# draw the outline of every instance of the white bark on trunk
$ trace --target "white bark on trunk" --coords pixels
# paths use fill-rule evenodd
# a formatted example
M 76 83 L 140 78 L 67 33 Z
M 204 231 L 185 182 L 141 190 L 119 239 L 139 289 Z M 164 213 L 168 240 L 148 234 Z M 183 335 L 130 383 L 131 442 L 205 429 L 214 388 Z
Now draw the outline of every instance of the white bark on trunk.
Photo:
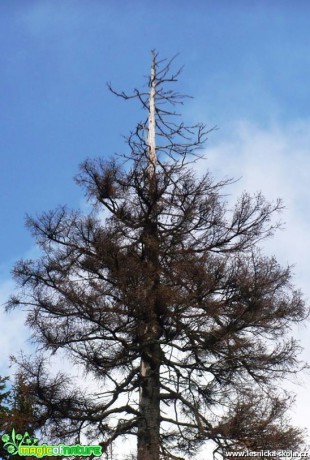
M 149 105 L 148 128 L 148 138 L 147 142 L 148 146 L 149 171 L 151 178 L 155 173 L 157 159 L 156 156 L 156 131 L 155 108 L 156 84 L 156 54 L 153 50 L 153 56 L 151 69 L 150 84 Z

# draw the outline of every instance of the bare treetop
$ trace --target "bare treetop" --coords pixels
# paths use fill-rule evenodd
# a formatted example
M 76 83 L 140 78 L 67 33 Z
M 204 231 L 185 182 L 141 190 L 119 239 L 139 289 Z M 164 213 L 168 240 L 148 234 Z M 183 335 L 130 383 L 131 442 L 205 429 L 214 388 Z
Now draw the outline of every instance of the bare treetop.
M 205 124 L 199 123 L 187 127 L 183 122 L 178 122 L 178 119 L 181 115 L 174 109 L 179 105 L 183 105 L 184 99 L 191 97 L 177 92 L 167 87 L 177 82 L 183 68 L 179 68 L 176 72 L 172 72 L 171 68 L 176 57 L 169 60 L 166 59 L 158 60 L 158 55 L 154 49 L 152 55 L 152 63 L 149 81 L 149 91 L 145 92 L 135 89 L 132 94 L 116 91 L 109 82 L 108 87 L 112 93 L 126 100 L 134 99 L 138 99 L 142 106 L 148 112 L 148 117 L 142 122 L 137 124 L 136 130 L 131 133 L 127 139 L 132 154 L 146 152 L 150 141 L 155 139 L 157 144 L 155 148 L 156 156 L 156 161 L 161 161 L 161 157 L 168 157 L 176 161 L 180 155 L 183 162 L 185 156 L 189 156 L 193 154 L 197 157 L 201 157 L 197 151 L 202 148 L 208 134 L 215 128 L 207 129 Z M 147 139 L 144 133 L 148 133 Z

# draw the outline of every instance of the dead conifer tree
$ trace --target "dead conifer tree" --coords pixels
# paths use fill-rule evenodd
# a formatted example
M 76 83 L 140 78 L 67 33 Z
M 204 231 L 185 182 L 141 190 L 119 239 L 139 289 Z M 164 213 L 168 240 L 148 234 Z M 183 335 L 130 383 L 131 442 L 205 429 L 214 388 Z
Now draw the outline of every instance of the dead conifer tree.
M 148 117 L 127 137 L 128 153 L 109 162 L 102 159 L 85 161 L 77 178 L 93 205 L 93 212 L 87 215 L 61 208 L 44 214 L 37 219 L 29 218 L 27 223 L 42 251 L 42 257 L 36 260 L 22 260 L 15 267 L 14 274 L 22 292 L 10 300 L 8 307 L 24 306 L 29 309 L 28 324 L 33 328 L 35 340 L 47 351 L 67 350 L 69 356 L 84 367 L 86 374 L 96 377 L 98 390 L 86 392 L 70 384 L 70 378 L 61 373 L 54 379 L 48 376 L 44 354 L 34 362 L 24 360 L 21 365 L 31 384 L 40 416 L 52 434 L 63 441 L 83 434 L 106 447 L 119 437 L 133 436 L 137 438 L 137 460 L 150 460 L 194 458 L 200 448 L 212 444 L 215 455 L 221 456 L 226 449 L 297 448 L 302 440 L 301 431 L 287 423 L 286 414 L 290 401 L 277 387 L 286 374 L 300 371 L 297 342 L 288 335 L 292 324 L 305 319 L 307 311 L 299 292 L 292 287 L 290 268 L 282 268 L 275 259 L 261 255 L 258 242 L 272 235 L 277 226 L 272 218 L 281 208 L 281 202 L 269 204 L 260 193 L 252 197 L 244 193 L 231 211 L 223 200 L 223 189 L 228 181 L 215 182 L 209 173 L 197 178 L 192 169 L 192 162 L 197 160 L 207 134 L 205 125 L 187 126 L 178 120 L 175 108 L 185 97 L 168 87 L 177 81 L 180 72 L 172 73 L 170 61 L 160 61 L 154 51 L 148 92 L 135 90 L 132 95 L 112 91 L 124 99 L 139 99 Z M 108 211 L 108 216 L 103 223 L 101 209 Z

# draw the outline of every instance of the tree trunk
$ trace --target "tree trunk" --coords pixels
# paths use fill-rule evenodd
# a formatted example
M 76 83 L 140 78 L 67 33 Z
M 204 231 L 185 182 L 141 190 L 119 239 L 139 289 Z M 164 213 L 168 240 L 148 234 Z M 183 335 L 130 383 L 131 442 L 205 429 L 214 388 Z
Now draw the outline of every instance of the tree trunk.
M 154 274 L 152 281 L 152 286 L 148 286 L 150 294 L 145 312 L 145 320 L 143 327 L 142 339 L 140 343 L 142 349 L 140 371 L 139 419 L 138 428 L 138 451 L 137 460 L 159 460 L 160 434 L 160 400 L 159 396 L 160 392 L 160 367 L 161 349 L 158 340 L 160 336 L 160 327 L 158 321 L 156 294 L 159 285 L 158 266 L 157 227 L 156 218 L 151 217 L 149 224 L 144 228 L 145 238 L 145 257 Z M 150 197 L 154 197 L 156 190 L 156 131 L 155 108 L 156 84 L 156 55 L 154 50 L 151 69 L 150 84 L 149 106 L 148 129 L 148 168 L 149 190 Z
M 147 347 L 141 359 L 140 378 L 141 378 L 139 410 L 140 408 L 140 416 L 138 432 L 138 451 L 137 460 L 159 460 L 159 445 L 160 411 L 159 388 L 160 351 L 159 344 L 145 346 Z

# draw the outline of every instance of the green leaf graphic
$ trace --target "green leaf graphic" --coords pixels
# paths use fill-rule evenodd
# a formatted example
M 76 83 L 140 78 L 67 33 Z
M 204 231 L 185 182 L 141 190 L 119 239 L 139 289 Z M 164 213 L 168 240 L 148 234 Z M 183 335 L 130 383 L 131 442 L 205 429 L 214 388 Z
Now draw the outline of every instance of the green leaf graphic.
M 12 432 L 12 440 L 15 445 L 15 430 L 13 427 Z

